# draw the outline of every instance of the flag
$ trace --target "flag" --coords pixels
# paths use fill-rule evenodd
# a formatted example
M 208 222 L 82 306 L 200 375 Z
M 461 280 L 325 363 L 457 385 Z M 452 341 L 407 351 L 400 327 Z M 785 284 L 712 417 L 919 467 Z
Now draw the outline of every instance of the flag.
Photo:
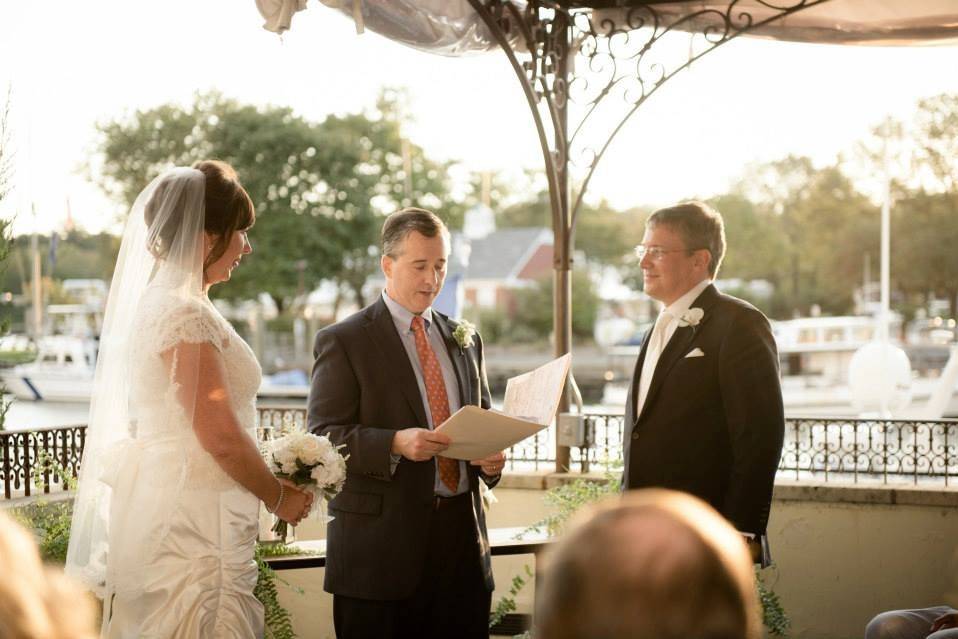
M 49 274 L 52 275 L 56 264 L 56 252 L 59 239 L 58 233 L 52 232 L 51 234 L 48 257 L 49 269 Z

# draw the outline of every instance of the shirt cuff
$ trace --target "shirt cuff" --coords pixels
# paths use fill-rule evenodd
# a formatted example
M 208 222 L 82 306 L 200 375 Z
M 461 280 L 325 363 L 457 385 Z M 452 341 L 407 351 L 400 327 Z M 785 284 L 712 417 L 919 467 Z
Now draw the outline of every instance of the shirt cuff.
M 399 463 L 401 459 L 401 455 L 390 453 L 390 476 L 394 475 Z

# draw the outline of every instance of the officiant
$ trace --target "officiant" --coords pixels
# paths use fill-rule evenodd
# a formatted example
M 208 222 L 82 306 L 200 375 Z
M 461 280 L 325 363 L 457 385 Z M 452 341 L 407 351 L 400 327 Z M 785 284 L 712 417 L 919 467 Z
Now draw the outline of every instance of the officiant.
M 334 626 L 339 639 L 422 637 L 488 637 L 488 620 L 493 584 L 487 529 L 479 493 L 479 481 L 492 488 L 498 481 L 506 459 L 502 452 L 469 462 L 442 457 L 450 438 L 433 430 L 463 405 L 491 406 L 480 335 L 431 308 L 444 282 L 450 249 L 449 229 L 433 212 L 410 207 L 389 216 L 383 225 L 381 267 L 386 280 L 385 291 L 372 305 L 316 334 L 308 410 L 308 429 L 346 446 L 348 474 L 344 489 L 328 506 L 333 520 L 328 524 L 325 590 L 334 595 Z

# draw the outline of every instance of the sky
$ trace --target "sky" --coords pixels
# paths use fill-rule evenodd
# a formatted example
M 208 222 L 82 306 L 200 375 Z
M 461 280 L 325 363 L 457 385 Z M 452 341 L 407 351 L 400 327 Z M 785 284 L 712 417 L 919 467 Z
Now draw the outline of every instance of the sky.
M 294 18 L 293 29 L 281 38 L 263 29 L 255 0 L 102 0 L 90 1 L 0 2 L 0 91 L 10 88 L 14 162 L 13 191 L 0 205 L 0 217 L 14 217 L 15 234 L 63 229 L 69 205 L 75 224 L 92 232 L 115 229 L 123 207 L 107 198 L 89 178 L 89 167 L 97 165 L 95 123 L 130 116 L 134 111 L 169 102 L 189 105 L 195 92 L 217 90 L 242 102 L 292 107 L 297 114 L 312 119 L 371 108 L 382 86 L 407 87 L 413 121 L 404 132 L 433 158 L 460 161 L 460 171 L 495 171 L 507 176 L 542 167 L 541 152 L 521 89 L 504 55 L 499 51 L 462 58 L 446 58 L 411 49 L 371 33 L 357 35 L 350 19 L 313 1 Z M 712 52 L 653 95 L 617 138 L 594 176 L 589 193 L 623 209 L 638 205 L 666 205 L 693 196 L 704 197 L 724 191 L 750 163 L 774 160 L 789 154 L 808 155 L 821 166 L 835 161 L 887 115 L 909 118 L 918 99 L 958 89 L 958 47 L 884 48 L 794 44 L 741 38 Z

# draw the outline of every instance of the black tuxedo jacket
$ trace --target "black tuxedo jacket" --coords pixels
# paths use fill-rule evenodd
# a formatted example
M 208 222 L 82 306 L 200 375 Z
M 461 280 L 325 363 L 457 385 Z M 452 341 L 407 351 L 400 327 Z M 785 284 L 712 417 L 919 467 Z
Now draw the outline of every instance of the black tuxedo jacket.
M 768 521 L 774 478 L 780 457 L 784 433 L 784 414 L 778 370 L 777 349 L 766 317 L 745 301 L 720 293 L 710 284 L 690 306 L 703 309 L 704 315 L 697 327 L 678 327 L 658 360 L 641 415 L 635 415 L 635 398 L 649 337 L 647 334 L 637 362 L 625 412 L 623 484 L 625 488 L 664 487 L 692 493 L 711 504 L 740 531 L 764 535 Z M 702 357 L 685 357 L 698 348 Z
M 337 324 L 322 329 L 316 336 L 308 409 L 308 430 L 329 437 L 334 444 L 346 444 L 347 478 L 342 492 L 328 504 L 333 520 L 328 524 L 325 591 L 349 597 L 379 600 L 397 600 L 412 597 L 421 577 L 427 549 L 427 532 L 433 506 L 436 461 L 414 462 L 402 457 L 394 473 L 390 475 L 390 450 L 395 430 L 429 426 L 413 368 L 385 302 L 381 299 Z M 451 335 L 457 324 L 433 309 L 434 324 L 442 334 L 455 369 L 462 404 L 492 406 L 482 358 L 482 344 L 477 334 L 474 346 L 462 350 Z M 476 466 L 466 464 L 477 538 L 475 560 L 481 563 L 487 589 L 493 589 L 488 538 L 479 492 L 480 478 L 491 486 L 498 480 L 481 477 Z

